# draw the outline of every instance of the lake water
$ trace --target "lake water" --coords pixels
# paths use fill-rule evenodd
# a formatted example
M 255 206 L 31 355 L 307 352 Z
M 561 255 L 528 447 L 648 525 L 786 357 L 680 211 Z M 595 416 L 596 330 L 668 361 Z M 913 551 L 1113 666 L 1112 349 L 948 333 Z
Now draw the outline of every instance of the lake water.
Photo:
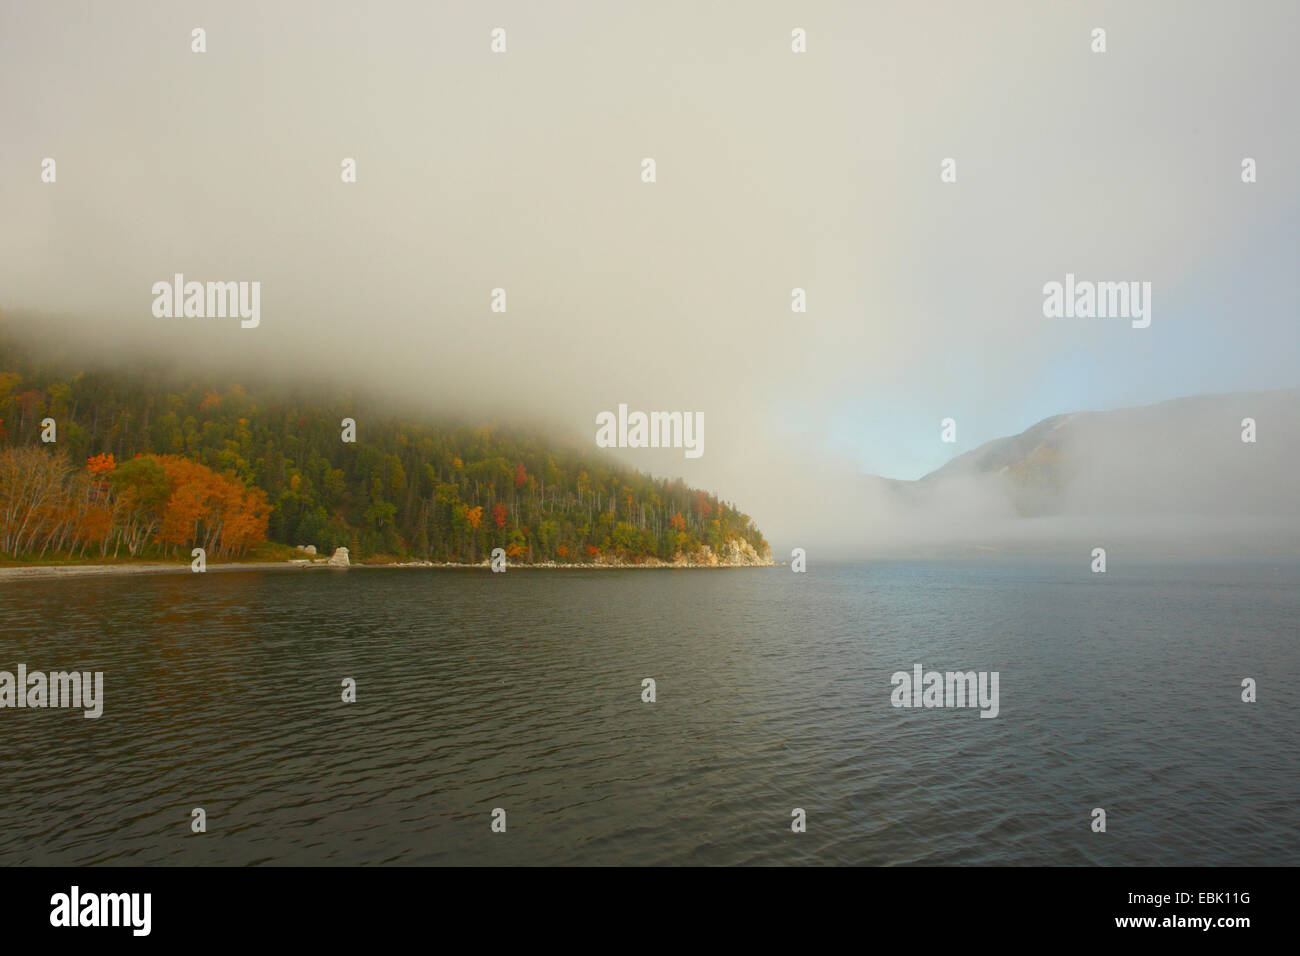
M 0 864 L 1300 864 L 1299 562 L 1117 566 L 1093 575 L 1084 561 L 1010 559 L 892 562 L 715 571 L 596 571 L 372 569 L 126 576 L 0 583 L 0 669 L 104 671 L 104 715 L 89 721 L 76 710 L 0 710 Z M 983 720 L 974 709 L 901 709 L 891 706 L 891 673 L 925 669 L 999 672 L 999 716 Z M 1258 703 L 1241 702 L 1241 678 L 1258 680 Z M 208 832 L 190 833 L 191 808 L 206 809 Z M 1106 808 L 1107 833 L 1090 832 L 1092 808 Z M 343 678 L 357 680 L 357 703 L 340 701 Z M 807 833 L 790 832 L 793 808 L 807 811 Z M 656 680 L 657 701 L 641 702 L 643 677 Z M 506 810 L 507 832 L 491 832 L 491 812 Z

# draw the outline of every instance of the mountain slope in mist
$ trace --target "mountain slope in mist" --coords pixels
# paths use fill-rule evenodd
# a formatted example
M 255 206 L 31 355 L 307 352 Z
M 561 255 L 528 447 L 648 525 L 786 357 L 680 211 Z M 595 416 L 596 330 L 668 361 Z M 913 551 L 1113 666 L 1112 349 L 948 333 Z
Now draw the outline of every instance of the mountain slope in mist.
M 231 488 L 264 492 L 267 513 L 259 517 L 272 542 L 348 548 L 355 554 L 477 563 L 498 547 L 515 563 L 768 563 L 771 552 L 758 527 L 732 504 L 702 490 L 623 467 L 589 445 L 563 441 L 517 421 L 503 427 L 430 411 L 404 412 L 331 385 L 305 386 L 193 370 L 194 362 L 163 364 L 136 359 L 78 360 L 29 334 L 22 342 L 0 323 L 0 456 L 19 464 L 0 473 L 0 501 L 16 502 L 0 519 L 26 509 L 17 539 L 32 542 L 31 521 L 49 524 L 44 540 L 98 541 L 107 555 L 117 528 L 149 527 L 149 521 L 119 521 L 148 497 L 139 489 L 137 456 L 162 456 L 194 463 L 238 483 Z M 155 523 L 161 527 L 179 510 L 175 480 L 157 489 Z M 181 495 L 196 514 L 213 514 L 197 492 Z M 178 521 L 175 548 L 205 519 Z M 33 482 L 5 475 L 48 475 L 38 494 L 26 494 Z
M 991 512 L 1024 517 L 1063 515 L 1273 515 L 1293 517 L 1297 514 L 1297 467 L 1300 463 L 1300 389 L 1178 398 L 1155 405 L 1100 412 L 1082 412 L 1048 417 L 1018 435 L 993 440 L 959 456 L 915 482 L 891 482 L 890 491 L 900 499 L 918 503 L 940 499 L 979 499 Z M 1243 441 L 1248 432 L 1254 422 L 1254 441 Z

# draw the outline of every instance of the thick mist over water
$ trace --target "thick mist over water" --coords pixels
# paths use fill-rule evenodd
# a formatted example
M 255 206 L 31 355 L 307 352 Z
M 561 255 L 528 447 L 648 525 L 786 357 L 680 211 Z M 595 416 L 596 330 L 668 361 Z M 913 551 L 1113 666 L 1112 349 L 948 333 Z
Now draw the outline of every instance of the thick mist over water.
M 1053 418 L 1019 436 L 987 443 L 916 484 L 868 481 L 866 494 L 874 520 L 866 524 L 880 549 L 955 546 L 1036 550 L 1116 545 L 1147 554 L 1294 554 L 1300 546 L 1300 513 L 1295 480 L 1300 471 L 1300 391 L 1287 391 L 1205 396 L 1110 412 L 1085 412 Z
M 1228 25 L 1221 6 L 1193 3 L 1025 11 L 1020 3 L 887 6 L 747 4 L 742 18 L 730 6 L 566 4 L 463 5 L 388 2 L 359 15 L 346 3 L 53 4 L 0 5 L 0 310 L 26 333 L 124 369 L 150 357 L 181 373 L 369 394 L 410 415 L 521 422 L 594 446 L 595 415 L 618 408 L 703 413 L 705 454 L 690 460 L 679 450 L 625 449 L 612 452 L 627 465 L 710 489 L 752 515 L 782 560 L 797 546 L 826 557 L 912 549 L 1063 548 L 1121 538 L 1160 549 L 1296 550 L 1294 489 L 1300 421 L 1295 398 L 1231 398 L 1164 419 L 1070 428 L 1068 482 L 1010 493 L 995 469 L 905 488 L 871 478 L 916 479 L 990 440 L 1016 435 L 1051 415 L 1144 405 L 1178 397 L 1296 388 L 1300 357 L 1296 318 L 1297 221 L 1294 4 L 1261 2 Z M 1151 327 L 1135 330 L 1126 319 L 1045 319 L 1042 287 L 1067 275 L 1153 284 Z M 194 281 L 260 281 L 261 324 L 242 330 L 237 319 L 155 318 L 150 287 L 179 273 Z M 1090 52 L 1089 30 L 1108 29 L 1108 53 Z M 490 53 L 490 29 L 507 29 L 508 53 Z M 791 54 L 791 28 L 807 29 L 808 53 Z M 1241 418 L 1258 419 L 1258 442 L 1240 442 Z M 1244 156 L 1258 161 L 1258 182 L 1240 181 Z M 940 420 L 956 419 L 957 442 L 940 442 Z M 190 52 L 193 27 L 206 29 L 207 53 Z M 57 182 L 40 181 L 43 158 L 57 159 Z M 957 182 L 939 181 L 944 158 L 956 158 Z M 356 159 L 357 182 L 340 182 L 343 159 Z M 656 159 L 657 181 L 641 182 L 643 158 Z M 807 312 L 790 311 L 794 288 L 806 290 Z M 504 314 L 490 310 L 496 288 L 508 296 Z

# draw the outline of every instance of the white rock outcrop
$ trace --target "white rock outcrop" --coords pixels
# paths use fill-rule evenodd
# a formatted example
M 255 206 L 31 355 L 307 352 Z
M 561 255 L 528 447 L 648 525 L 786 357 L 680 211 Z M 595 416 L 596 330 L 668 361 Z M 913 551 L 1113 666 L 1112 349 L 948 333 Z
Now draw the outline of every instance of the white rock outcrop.
M 329 567 L 341 567 L 345 568 L 350 566 L 349 553 L 347 547 L 338 547 L 333 553 L 327 562 Z
M 672 563 L 676 567 L 723 567 L 768 566 L 774 564 L 769 547 L 762 555 L 748 542 L 742 539 L 732 539 L 725 542 L 723 555 L 719 556 L 709 545 L 701 545 L 697 551 L 690 553 L 677 552 Z
M 765 555 L 761 555 L 746 539 L 733 539 L 726 542 L 722 564 L 738 566 L 767 565 L 772 563 L 770 548 Z

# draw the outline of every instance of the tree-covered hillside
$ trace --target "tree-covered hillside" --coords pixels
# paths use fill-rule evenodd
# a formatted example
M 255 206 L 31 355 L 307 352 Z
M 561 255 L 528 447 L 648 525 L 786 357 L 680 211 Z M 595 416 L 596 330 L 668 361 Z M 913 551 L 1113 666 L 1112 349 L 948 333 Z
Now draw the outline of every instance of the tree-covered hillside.
M 162 512 L 180 507 L 177 481 L 190 480 L 215 488 L 220 478 L 266 493 L 267 537 L 288 545 L 311 544 L 324 551 L 345 545 L 357 556 L 478 562 L 499 546 L 516 562 L 572 562 L 670 560 L 707 546 L 720 555 L 729 540 L 741 540 L 763 555 L 768 547 L 749 517 L 708 493 L 625 469 L 586 449 L 549 442 L 518 428 L 435 424 L 372 411 L 362 413 L 352 397 L 225 382 L 194 383 L 157 368 L 83 367 L 44 359 L 0 330 L 0 452 L 37 448 L 59 460 L 65 486 L 84 470 L 95 480 L 67 495 L 97 502 L 118 523 L 123 507 L 139 508 L 148 482 L 165 473 L 173 498 L 130 527 L 184 527 L 186 521 Z M 42 443 L 42 420 L 54 419 L 58 441 Z M 355 419 L 355 443 L 343 441 L 343 419 Z M 158 456 L 128 470 L 125 478 L 115 473 L 139 456 Z M 167 544 L 155 532 L 145 548 Z M 197 492 L 186 507 L 201 510 Z M 205 467 L 185 471 L 182 459 Z

